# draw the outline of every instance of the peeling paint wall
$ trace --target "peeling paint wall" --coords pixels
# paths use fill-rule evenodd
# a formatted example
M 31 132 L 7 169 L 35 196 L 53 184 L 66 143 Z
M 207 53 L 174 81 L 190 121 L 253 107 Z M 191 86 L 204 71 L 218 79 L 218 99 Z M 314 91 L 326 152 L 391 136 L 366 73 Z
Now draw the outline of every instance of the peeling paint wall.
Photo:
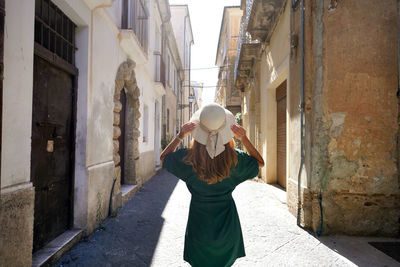
M 324 219 L 323 234 L 339 233 L 359 235 L 397 235 L 399 230 L 400 198 L 398 171 L 398 119 L 399 109 L 396 94 L 398 86 L 398 25 L 397 0 L 391 0 L 378 3 L 372 0 L 360 1 L 354 0 L 340 1 L 334 9 L 329 1 L 315 1 L 307 0 L 305 4 L 305 101 L 306 155 L 305 174 L 303 178 L 305 190 L 301 192 L 302 208 L 302 221 L 305 226 L 317 230 L 321 221 L 318 198 L 318 193 L 322 193 L 322 202 Z M 298 103 L 298 97 L 295 92 L 299 81 L 299 67 L 300 59 L 299 50 L 292 50 L 290 66 L 292 90 L 291 101 Z M 297 208 L 297 189 L 293 184 L 288 186 L 289 206 L 293 213 Z M 299 11 L 293 11 L 293 33 L 298 33 L 300 24 Z M 290 117 L 298 116 L 294 105 L 290 105 Z M 298 124 L 292 130 L 299 131 Z
M 397 4 L 395 0 L 378 3 L 371 0 L 361 1 L 341 1 L 335 9 L 330 11 L 328 0 L 323 15 L 324 34 L 323 40 L 324 46 L 323 55 L 324 65 L 323 76 L 324 82 L 322 92 L 324 117 L 328 132 L 328 165 L 330 170 L 329 181 L 324 177 L 313 177 L 312 183 L 319 183 L 323 191 L 330 195 L 324 201 L 327 231 L 342 232 L 358 234 L 389 234 L 397 232 L 399 228 L 398 222 L 400 207 L 394 200 L 399 199 L 398 168 L 397 170 L 398 101 L 396 96 L 397 86 Z

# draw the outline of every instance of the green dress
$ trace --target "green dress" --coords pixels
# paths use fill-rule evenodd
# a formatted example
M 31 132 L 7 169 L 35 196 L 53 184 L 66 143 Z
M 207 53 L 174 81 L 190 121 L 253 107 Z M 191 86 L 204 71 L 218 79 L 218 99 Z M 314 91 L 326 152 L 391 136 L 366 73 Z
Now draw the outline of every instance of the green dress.
M 208 184 L 198 178 L 197 174 L 193 172 L 192 167 L 182 162 L 182 160 L 187 153 L 187 149 L 181 149 L 167 155 L 163 162 L 163 167 L 169 172 L 173 174 L 185 182 L 192 196 L 185 236 L 184 259 L 194 267 L 218 267 L 231 266 L 237 258 L 244 257 L 245 253 L 241 228 L 239 219 L 235 203 L 232 197 L 232 192 L 237 185 L 248 179 L 254 178 L 259 173 L 259 168 L 257 160 L 240 150 L 236 150 L 238 158 L 238 164 L 232 169 L 230 177 L 214 184 Z

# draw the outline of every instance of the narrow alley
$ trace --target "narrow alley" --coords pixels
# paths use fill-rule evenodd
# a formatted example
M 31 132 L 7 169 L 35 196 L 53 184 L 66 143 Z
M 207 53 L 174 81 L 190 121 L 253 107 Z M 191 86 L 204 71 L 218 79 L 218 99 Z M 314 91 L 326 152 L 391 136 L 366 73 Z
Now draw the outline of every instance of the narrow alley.
M 185 229 L 190 199 L 190 195 L 184 183 L 164 170 L 157 174 L 147 183 L 140 190 L 120 211 L 117 217 L 106 219 L 100 227 L 90 236 L 82 241 L 60 259 L 56 266 L 133 266 L 137 267 L 148 266 L 191 266 L 184 262 L 182 258 Z M 234 196 L 240 217 L 242 226 L 247 257 L 236 260 L 235 266 L 393 266 L 399 266 L 399 263 L 369 245 L 369 241 L 383 240 L 387 241 L 390 239 L 375 238 L 337 237 L 327 236 L 318 238 L 297 226 L 295 217 L 289 213 L 285 204 L 281 202 L 284 197 L 284 192 L 273 186 L 252 181 L 248 181 L 240 185 L 234 192 Z
M 246 250 L 247 256 L 236 260 L 233 266 L 400 266 L 400 0 L 37 0 L 0 0 L 0 267 L 83 266 L 175 267 L 191 265 L 205 267 L 229 265 Z M 193 195 L 193 203 L 185 184 L 166 170 L 185 180 Z M 238 215 L 231 197 L 233 189 L 245 180 L 234 192 Z M 184 233 L 187 241 L 184 260 Z M 235 154 L 234 147 L 244 151 Z

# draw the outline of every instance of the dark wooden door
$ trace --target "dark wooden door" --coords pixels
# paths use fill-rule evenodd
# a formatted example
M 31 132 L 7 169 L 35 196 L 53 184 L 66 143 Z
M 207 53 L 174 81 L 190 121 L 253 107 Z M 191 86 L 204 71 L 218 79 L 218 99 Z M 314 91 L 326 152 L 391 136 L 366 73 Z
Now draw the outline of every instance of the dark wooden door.
M 2 113 L 3 93 L 3 80 L 4 60 L 4 30 L 5 10 L 5 2 L 4 0 L 0 0 L 0 140 L 2 140 Z M 1 161 L 1 150 L 2 146 L 0 141 L 0 163 Z M 1 172 L 1 163 L 0 165 L 0 174 Z M 1 178 L 0 180 L 0 186 L 1 184 Z
M 120 126 L 121 134 L 118 139 L 119 143 L 119 149 L 120 161 L 119 165 L 121 168 L 121 184 L 125 184 L 125 174 L 124 170 L 125 156 L 125 143 L 126 113 L 126 96 L 125 89 L 122 89 L 120 95 L 120 101 L 122 105 L 122 108 L 120 112 Z
M 56 67 L 35 54 L 34 59 L 33 111 L 32 123 L 31 179 L 35 188 L 34 235 L 33 251 L 37 250 L 69 228 L 71 219 L 72 172 L 71 167 L 73 144 L 73 102 L 74 76 Z
M 286 188 L 286 106 L 286 80 L 276 89 L 277 113 L 277 178 L 278 182 L 282 187 Z

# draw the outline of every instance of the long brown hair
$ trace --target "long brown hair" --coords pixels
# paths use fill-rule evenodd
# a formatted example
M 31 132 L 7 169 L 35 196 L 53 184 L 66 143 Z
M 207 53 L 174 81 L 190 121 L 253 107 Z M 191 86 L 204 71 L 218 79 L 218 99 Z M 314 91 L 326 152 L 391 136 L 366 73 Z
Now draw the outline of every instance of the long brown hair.
M 237 156 L 236 152 L 234 148 L 234 143 L 233 138 L 229 143 L 225 144 L 225 149 L 222 153 L 218 155 L 213 159 L 210 158 L 206 149 L 206 146 L 197 142 L 198 141 L 193 140 L 186 156 L 183 161 L 187 164 L 193 166 L 193 171 L 197 173 L 198 177 L 209 184 L 214 184 L 220 182 L 224 179 L 229 177 L 231 169 L 237 164 Z

